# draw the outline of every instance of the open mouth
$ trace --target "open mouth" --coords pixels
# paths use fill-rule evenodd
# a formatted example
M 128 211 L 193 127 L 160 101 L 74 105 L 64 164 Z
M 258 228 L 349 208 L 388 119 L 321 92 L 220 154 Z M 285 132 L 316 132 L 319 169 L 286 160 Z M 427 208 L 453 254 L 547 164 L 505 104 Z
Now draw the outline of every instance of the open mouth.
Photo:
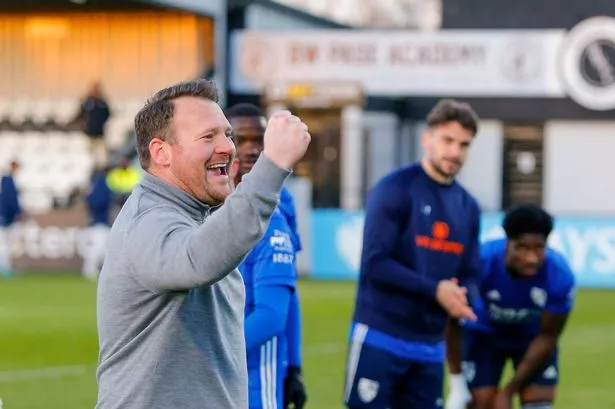
M 229 172 L 229 163 L 227 162 L 223 162 L 225 163 L 221 163 L 213 164 L 207 167 L 207 172 L 213 176 L 228 176 Z

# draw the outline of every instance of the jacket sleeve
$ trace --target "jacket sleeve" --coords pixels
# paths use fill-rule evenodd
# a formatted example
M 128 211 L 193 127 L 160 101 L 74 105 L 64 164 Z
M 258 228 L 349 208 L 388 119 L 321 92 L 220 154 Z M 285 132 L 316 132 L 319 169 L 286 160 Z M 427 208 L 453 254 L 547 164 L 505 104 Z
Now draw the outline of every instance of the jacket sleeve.
M 292 293 L 291 297 L 287 321 L 286 332 L 288 343 L 288 352 L 289 366 L 302 366 L 302 321 L 300 303 L 298 289 L 297 289 Z
M 373 281 L 403 290 L 409 294 L 420 294 L 435 298 L 438 282 L 434 279 L 420 275 L 413 269 L 395 259 L 393 254 L 402 233 L 402 225 L 400 221 L 402 217 L 402 206 L 409 206 L 402 203 L 403 197 L 396 192 L 394 184 L 388 180 L 375 186 L 367 197 L 362 254 L 362 269 L 361 273 Z
M 480 222 L 481 212 L 478 204 L 474 203 L 474 209 L 472 221 L 472 229 L 468 245 L 463 255 L 463 262 L 459 276 L 460 285 L 466 287 L 468 298 L 472 305 L 479 299 L 479 287 L 482 274 L 481 270 L 482 266 L 480 254 Z
M 211 215 L 196 229 L 181 217 L 175 208 L 166 205 L 152 208 L 140 215 L 126 233 L 126 251 L 130 252 L 134 277 L 143 285 L 153 291 L 185 290 L 213 284 L 223 278 L 235 269 L 254 245 L 262 238 L 268 226 L 269 220 L 277 204 L 279 192 L 289 172 L 278 167 L 265 156 L 261 155 L 251 172 L 245 176 L 234 192 L 227 197 L 223 205 Z
M 245 317 L 245 337 L 248 350 L 259 346 L 272 337 L 283 332 L 286 328 L 290 302 L 296 279 L 294 264 L 295 253 L 291 238 L 292 232 L 281 212 L 276 211 L 270 220 L 268 231 L 258 245 L 251 250 L 250 257 L 252 266 L 254 299 L 254 310 Z
M 292 293 L 292 289 L 286 285 L 266 284 L 255 288 L 254 301 L 255 301 L 254 310 L 245 318 L 245 332 L 246 348 L 248 351 L 260 346 L 270 339 L 284 330 L 287 324 L 287 320 L 289 311 L 289 305 Z

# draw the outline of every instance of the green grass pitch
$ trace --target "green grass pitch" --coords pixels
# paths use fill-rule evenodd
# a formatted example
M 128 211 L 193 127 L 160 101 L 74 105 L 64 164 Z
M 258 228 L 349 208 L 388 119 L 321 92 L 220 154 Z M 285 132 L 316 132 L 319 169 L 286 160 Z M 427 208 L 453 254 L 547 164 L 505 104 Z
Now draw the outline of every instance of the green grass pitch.
M 73 275 L 50 275 L 36 274 L 0 281 L 0 396 L 4 403 L 4 409 L 72 409 L 93 408 L 96 398 L 95 367 L 97 355 L 97 340 L 95 314 L 95 284 Z M 561 383 L 556 409 L 603 408 L 615 408 L 615 394 L 612 389 L 612 377 L 615 371 L 615 294 L 610 291 L 579 291 L 576 308 L 563 340 L 561 362 Z M 340 409 L 349 321 L 354 293 L 354 283 L 322 282 L 305 280 L 300 283 L 304 322 L 304 367 L 309 396 L 308 409 Z

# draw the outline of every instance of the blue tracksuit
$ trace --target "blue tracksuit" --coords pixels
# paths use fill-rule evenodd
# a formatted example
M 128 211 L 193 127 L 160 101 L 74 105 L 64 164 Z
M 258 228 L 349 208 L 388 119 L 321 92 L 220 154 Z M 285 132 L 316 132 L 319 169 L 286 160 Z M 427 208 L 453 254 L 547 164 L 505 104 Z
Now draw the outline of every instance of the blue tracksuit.
M 106 183 L 106 175 L 103 173 L 98 173 L 93 176 L 90 189 L 87 198 L 87 205 L 90 215 L 90 225 L 102 224 L 106 225 L 110 225 L 110 214 L 113 203 L 113 193 Z
M 533 339 L 539 333 L 542 310 L 555 314 L 567 314 L 572 310 L 574 302 L 575 281 L 574 276 L 568 264 L 562 255 L 553 249 L 547 249 L 545 262 L 534 277 L 514 277 L 508 272 L 505 262 L 506 238 L 484 243 L 481 247 L 482 277 L 479 287 L 480 296 L 474 307 L 478 319 L 475 323 L 469 321 L 464 324 L 463 349 L 463 361 L 462 365 L 469 387 L 498 386 L 503 369 L 507 360 L 511 359 L 515 367 L 519 364 Z M 549 359 L 542 370 L 531 379 L 531 384 L 548 385 L 556 385 L 558 378 L 557 350 Z
M 249 382 L 249 395 L 250 409 L 273 409 L 282 408 L 283 398 L 283 384 L 288 364 L 289 344 L 287 333 L 287 322 L 290 312 L 292 296 L 295 290 L 296 279 L 295 258 L 295 250 L 292 237 L 293 233 L 281 211 L 277 208 L 270 221 L 268 230 L 262 240 L 250 252 L 240 267 L 246 289 L 245 329 Z
M 3 176 L 0 182 L 0 221 L 3 226 L 10 226 L 15 222 L 18 216 L 23 212 L 19 200 L 19 196 L 14 179 L 12 175 L 6 175 L 8 176 Z
M 360 275 L 351 333 L 351 345 L 348 361 L 345 401 L 348 407 L 382 409 L 387 408 L 422 409 L 437 408 L 442 402 L 443 363 L 445 354 L 443 332 L 447 319 L 447 314 L 435 299 L 438 281 L 455 277 L 473 293 L 479 276 L 478 242 L 480 211 L 475 199 L 457 183 L 441 184 L 430 178 L 418 163 L 398 170 L 385 177 L 368 193 L 365 209 L 365 221 Z
M 291 295 L 290 307 L 287 322 L 286 335 L 288 343 L 288 366 L 302 366 L 302 321 L 299 294 L 297 288 Z M 295 252 L 298 253 L 302 248 L 301 238 L 298 232 L 295 207 L 293 197 L 287 189 L 283 188 L 280 195 L 279 209 L 284 216 L 293 234 L 291 236 Z M 296 279 L 298 277 L 295 263 L 295 269 Z

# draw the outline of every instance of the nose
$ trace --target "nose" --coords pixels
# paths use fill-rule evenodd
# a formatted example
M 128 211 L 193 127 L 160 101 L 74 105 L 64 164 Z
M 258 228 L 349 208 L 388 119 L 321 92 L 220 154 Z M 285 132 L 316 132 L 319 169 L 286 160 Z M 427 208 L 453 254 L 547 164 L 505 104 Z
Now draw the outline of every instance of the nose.
M 457 158 L 460 156 L 463 148 L 462 148 L 461 144 L 453 143 L 455 144 L 452 144 L 451 150 L 450 152 L 452 157 Z
M 526 259 L 526 264 L 534 266 L 538 264 L 539 263 L 539 259 L 538 255 L 532 252 L 528 253 Z
M 216 154 L 232 156 L 235 150 L 235 145 L 231 138 L 226 137 L 226 135 L 221 135 L 217 140 L 214 150 Z

